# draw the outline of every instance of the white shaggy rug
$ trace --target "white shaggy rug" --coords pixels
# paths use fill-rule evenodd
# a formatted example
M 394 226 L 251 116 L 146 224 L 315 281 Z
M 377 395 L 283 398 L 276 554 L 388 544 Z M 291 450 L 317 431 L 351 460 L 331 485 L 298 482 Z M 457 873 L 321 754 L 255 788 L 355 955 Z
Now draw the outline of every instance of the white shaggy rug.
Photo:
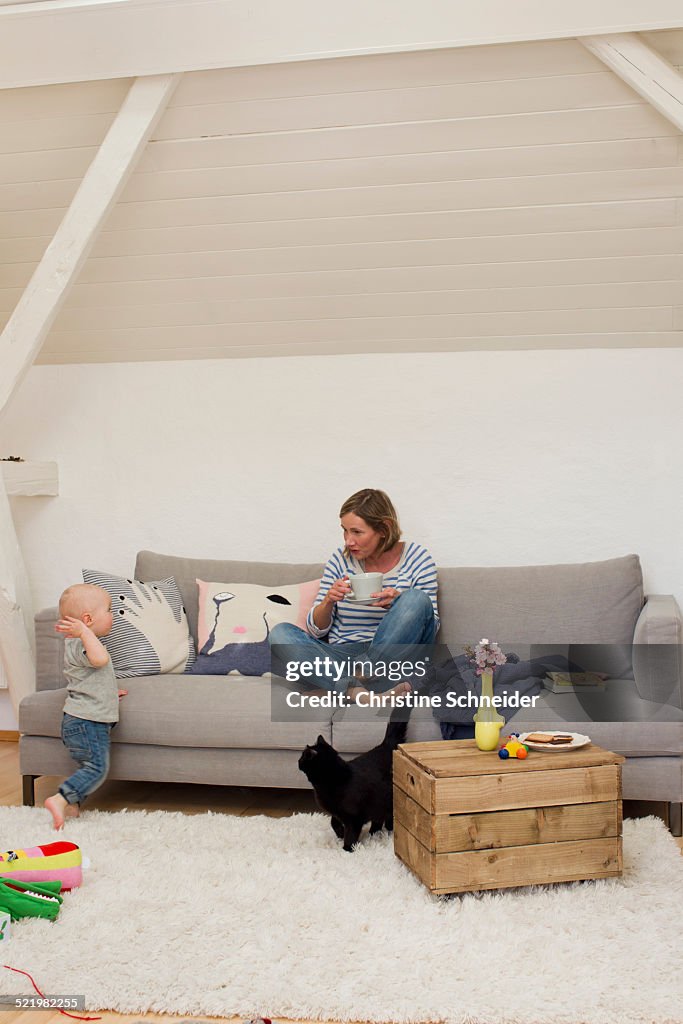
M 63 837 L 78 843 L 91 862 L 81 889 L 67 895 L 56 923 L 35 919 L 14 923 L 11 941 L 3 949 L 2 963 L 31 972 L 44 993 L 85 994 L 88 1010 L 111 1009 L 125 1013 L 166 1012 L 190 1016 L 254 1016 L 407 1022 L 440 1021 L 485 1024 L 679 1024 L 683 1021 L 683 856 L 661 822 L 653 818 L 624 822 L 624 877 L 617 879 L 441 899 L 432 897 L 395 857 L 390 836 L 366 837 L 355 854 L 344 853 L 323 815 L 302 815 L 281 819 L 153 812 L 92 812 L 68 824 Z M 44 809 L 0 808 L 1 850 L 53 841 Z M 1 992 L 31 992 L 27 979 L 2 970 Z

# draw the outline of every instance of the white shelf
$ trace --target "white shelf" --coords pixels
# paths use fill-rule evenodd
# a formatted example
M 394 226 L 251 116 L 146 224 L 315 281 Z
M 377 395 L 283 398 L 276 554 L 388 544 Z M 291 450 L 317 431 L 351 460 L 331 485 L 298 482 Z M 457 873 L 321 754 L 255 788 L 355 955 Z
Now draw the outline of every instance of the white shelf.
M 11 496 L 22 496 L 59 495 L 58 467 L 56 462 L 44 462 L 28 461 L 20 462 L 0 461 L 7 494 Z

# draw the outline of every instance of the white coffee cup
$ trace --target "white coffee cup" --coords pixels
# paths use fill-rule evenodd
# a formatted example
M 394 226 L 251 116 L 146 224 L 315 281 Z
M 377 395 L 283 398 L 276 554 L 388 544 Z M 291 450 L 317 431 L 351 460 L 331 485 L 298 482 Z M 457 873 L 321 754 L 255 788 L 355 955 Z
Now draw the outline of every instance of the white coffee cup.
M 378 572 L 370 573 L 357 574 L 350 576 L 348 581 L 351 587 L 353 594 L 353 598 L 360 601 L 365 601 L 369 599 L 372 594 L 377 593 L 382 590 L 383 574 Z

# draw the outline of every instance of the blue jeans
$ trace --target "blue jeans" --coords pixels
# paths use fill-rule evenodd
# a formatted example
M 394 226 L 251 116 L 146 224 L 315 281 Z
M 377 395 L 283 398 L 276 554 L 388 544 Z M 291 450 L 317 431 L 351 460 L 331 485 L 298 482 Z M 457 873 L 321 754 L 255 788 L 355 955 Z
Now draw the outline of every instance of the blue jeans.
M 436 624 L 432 605 L 428 596 L 421 590 L 411 589 L 401 593 L 383 617 L 371 641 L 331 644 L 322 639 L 317 639 L 293 624 L 281 623 L 274 626 L 269 635 L 270 645 L 276 648 L 287 647 L 291 649 L 288 654 L 298 660 L 311 660 L 317 657 L 328 657 L 340 664 L 358 656 L 376 663 L 386 658 L 406 660 L 414 660 L 425 655 L 419 645 L 432 645 L 436 632 Z M 345 693 L 349 685 L 357 685 L 360 680 L 347 677 L 336 681 L 325 678 L 314 680 L 332 692 Z M 388 690 L 393 684 L 390 680 L 375 677 L 372 681 L 373 687 L 379 690 L 381 685 Z M 274 657 L 278 660 L 280 652 L 273 650 Z
M 71 756 L 80 766 L 59 788 L 59 792 L 69 804 L 82 804 L 86 797 L 103 783 L 108 773 L 110 760 L 110 735 L 113 723 L 96 722 L 78 718 L 64 712 L 61 731 L 62 739 Z

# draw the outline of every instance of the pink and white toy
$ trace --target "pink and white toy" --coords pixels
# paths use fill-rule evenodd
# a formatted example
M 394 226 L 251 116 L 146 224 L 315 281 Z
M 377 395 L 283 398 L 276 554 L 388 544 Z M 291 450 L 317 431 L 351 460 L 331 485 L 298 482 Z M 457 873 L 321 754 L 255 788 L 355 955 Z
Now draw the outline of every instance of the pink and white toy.
M 15 879 L 26 883 L 52 881 L 61 881 L 63 891 L 79 887 L 82 883 L 82 856 L 80 848 L 75 843 L 59 841 L 31 848 L 8 851 L 0 854 L 0 876 L 10 879 Z

